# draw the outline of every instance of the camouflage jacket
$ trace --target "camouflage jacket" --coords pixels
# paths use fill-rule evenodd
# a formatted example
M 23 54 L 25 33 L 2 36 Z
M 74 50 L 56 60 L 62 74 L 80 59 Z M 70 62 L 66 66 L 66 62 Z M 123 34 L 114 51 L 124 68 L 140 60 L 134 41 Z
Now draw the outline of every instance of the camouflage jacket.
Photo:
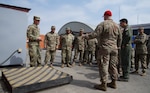
M 150 54 L 150 36 L 148 37 L 147 48 L 148 54 Z
M 84 46 L 85 48 L 84 43 L 84 38 L 82 36 L 78 36 L 76 39 L 76 43 L 78 51 L 79 50 L 84 50 Z
M 89 39 L 87 45 L 88 43 L 88 51 L 95 51 L 96 50 L 96 46 L 98 42 L 96 38 L 92 39 Z
M 72 34 L 64 34 L 66 35 L 62 35 L 61 38 L 61 48 L 63 49 L 67 49 L 68 50 L 72 49 L 73 45 L 74 37 Z
M 29 45 L 34 45 L 32 44 L 36 45 L 39 45 L 38 37 L 40 36 L 40 31 L 37 25 L 33 24 L 31 25 L 29 25 L 27 31 L 27 37 L 29 41 L 29 43 L 28 41 Z
M 148 39 L 146 34 L 144 33 L 142 34 L 140 34 L 135 37 L 134 43 L 136 44 L 135 51 L 136 54 L 147 54 L 147 48 L 146 43 Z
M 49 32 L 45 35 L 45 41 L 44 39 L 45 47 L 49 50 L 56 50 L 58 48 L 59 42 L 59 37 L 57 33 L 53 33 Z
M 96 28 L 94 32 L 93 32 L 86 37 L 91 38 L 97 38 L 98 42 L 98 48 L 102 50 L 108 50 L 109 52 L 110 48 L 112 50 L 117 49 L 119 48 L 116 48 L 121 46 L 122 34 L 118 24 L 117 25 L 114 21 L 113 23 L 113 20 L 106 20 L 102 22 L 96 27 Z

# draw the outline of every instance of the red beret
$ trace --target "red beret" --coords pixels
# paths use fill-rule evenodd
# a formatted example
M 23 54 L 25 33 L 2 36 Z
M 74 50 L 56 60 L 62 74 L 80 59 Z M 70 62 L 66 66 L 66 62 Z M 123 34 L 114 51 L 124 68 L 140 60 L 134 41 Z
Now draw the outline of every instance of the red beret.
M 108 10 L 104 12 L 104 16 L 112 16 L 112 12 L 109 10 Z

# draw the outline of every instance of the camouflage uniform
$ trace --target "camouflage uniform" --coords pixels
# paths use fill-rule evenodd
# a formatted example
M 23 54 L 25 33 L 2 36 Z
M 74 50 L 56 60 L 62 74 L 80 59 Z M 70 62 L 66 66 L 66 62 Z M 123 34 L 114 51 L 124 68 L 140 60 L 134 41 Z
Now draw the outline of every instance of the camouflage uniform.
M 74 55 L 73 61 L 72 65 L 75 65 L 75 60 L 77 59 L 78 53 L 78 49 L 77 40 L 77 36 L 76 36 L 73 42 Z
M 72 62 L 72 54 L 74 53 L 72 53 L 75 46 L 74 43 L 75 43 L 74 40 L 75 36 L 74 36 L 72 31 L 71 30 L 71 35 L 73 39 L 72 47 L 71 51 L 71 55 L 70 62 Z M 72 64 L 74 63 L 69 63 Z
M 85 65 L 88 61 L 88 42 L 87 44 L 88 40 L 86 38 L 84 42 L 85 42 L 85 43 L 84 47 L 85 45 L 84 50 L 84 52 L 83 59 Z
M 150 62 L 150 35 L 148 39 L 147 50 L 148 51 L 147 58 L 147 69 Z
M 46 54 L 45 59 L 45 64 L 52 65 L 52 64 L 54 61 L 56 55 L 56 51 L 58 47 L 59 43 L 59 37 L 57 33 L 49 32 L 45 35 L 45 42 L 44 40 L 46 48 L 46 52 L 45 56 Z M 52 30 L 54 28 L 53 26 Z
M 79 62 L 79 64 L 80 66 L 83 61 L 84 48 L 84 44 L 85 38 L 84 40 L 83 35 L 78 35 L 80 36 L 77 36 L 75 44 L 76 45 L 76 49 L 74 57 L 73 61 L 74 59 L 74 62 L 77 58 L 79 53 L 80 53 Z M 83 29 L 80 29 L 80 33 L 82 31 L 83 33 Z
M 89 39 L 88 42 L 88 62 L 91 66 L 92 65 L 93 57 L 94 55 L 95 57 L 95 54 L 96 46 L 98 42 L 96 38 L 92 39 Z
M 71 59 L 72 52 L 72 48 L 73 44 L 72 44 L 74 40 L 74 38 L 72 34 L 71 33 L 67 34 L 66 32 L 66 34 L 61 36 L 61 45 L 62 53 L 61 51 L 62 61 L 62 67 L 65 67 L 63 66 L 66 62 L 67 66 L 69 66 Z M 69 30 L 71 28 L 66 28 L 66 30 Z
M 147 36 L 144 32 L 143 34 L 140 34 L 135 37 L 134 43 L 136 44 L 135 51 L 135 70 L 138 71 L 139 67 L 139 61 L 141 61 L 142 71 L 143 73 L 147 72 L 145 70 L 147 67 L 146 63 L 147 49 L 146 43 L 147 41 Z
M 122 37 L 120 29 L 118 25 L 114 22 L 112 21 L 114 20 L 105 20 L 104 22 L 100 23 L 97 27 L 94 32 L 88 35 L 87 38 L 93 38 L 97 37 L 98 41 L 98 49 L 99 47 L 98 54 L 98 58 L 97 58 L 99 70 L 100 75 L 102 84 L 101 86 L 103 86 L 103 84 L 106 84 L 108 77 L 108 73 L 109 71 L 112 80 L 117 80 L 118 76 L 117 68 L 118 58 L 118 47 L 120 47 Z M 106 89 L 101 89 L 101 87 L 99 87 L 101 90 L 105 90 L 106 92 Z M 98 88 L 96 85 L 95 88 Z
M 27 37 L 29 41 L 28 44 L 29 50 L 30 62 L 30 66 L 34 66 L 41 65 L 41 60 L 40 49 L 40 45 L 39 47 L 40 40 L 38 39 L 40 36 L 40 31 L 37 25 L 35 24 L 31 24 L 33 25 L 29 25 L 27 31 Z M 40 18 L 35 16 L 34 15 L 34 19 L 39 20 L 40 20 Z

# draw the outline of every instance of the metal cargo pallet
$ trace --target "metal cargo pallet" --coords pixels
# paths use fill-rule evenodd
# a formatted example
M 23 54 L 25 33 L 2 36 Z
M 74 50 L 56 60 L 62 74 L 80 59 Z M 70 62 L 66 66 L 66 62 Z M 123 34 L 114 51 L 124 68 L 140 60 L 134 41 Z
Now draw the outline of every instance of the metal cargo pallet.
M 68 74 L 47 66 L 43 66 L 45 67 L 36 67 L 20 68 L 4 69 L 2 71 L 2 78 L 6 83 L 8 87 L 11 92 L 12 93 L 25 93 L 37 90 L 53 87 L 61 85 L 70 83 L 73 79 L 73 77 L 72 76 Z

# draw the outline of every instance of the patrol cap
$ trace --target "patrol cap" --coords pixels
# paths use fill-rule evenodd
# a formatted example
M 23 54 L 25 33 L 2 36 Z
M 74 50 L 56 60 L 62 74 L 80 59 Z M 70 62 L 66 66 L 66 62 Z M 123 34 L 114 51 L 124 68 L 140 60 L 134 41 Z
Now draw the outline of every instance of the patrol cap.
M 122 22 L 126 22 L 124 23 L 128 24 L 128 20 L 125 18 L 123 18 L 119 21 Z
M 66 30 L 71 30 L 70 27 L 67 27 Z
M 36 20 L 40 20 L 40 17 L 36 16 L 34 16 L 33 19 Z
M 141 30 L 144 30 L 144 27 L 140 27 L 137 29 Z
M 51 26 L 51 29 L 55 29 L 55 26 Z
M 81 27 L 80 32 L 84 32 L 84 29 L 82 28 Z
M 103 16 L 112 16 L 112 12 L 109 10 L 107 10 L 105 11 Z

